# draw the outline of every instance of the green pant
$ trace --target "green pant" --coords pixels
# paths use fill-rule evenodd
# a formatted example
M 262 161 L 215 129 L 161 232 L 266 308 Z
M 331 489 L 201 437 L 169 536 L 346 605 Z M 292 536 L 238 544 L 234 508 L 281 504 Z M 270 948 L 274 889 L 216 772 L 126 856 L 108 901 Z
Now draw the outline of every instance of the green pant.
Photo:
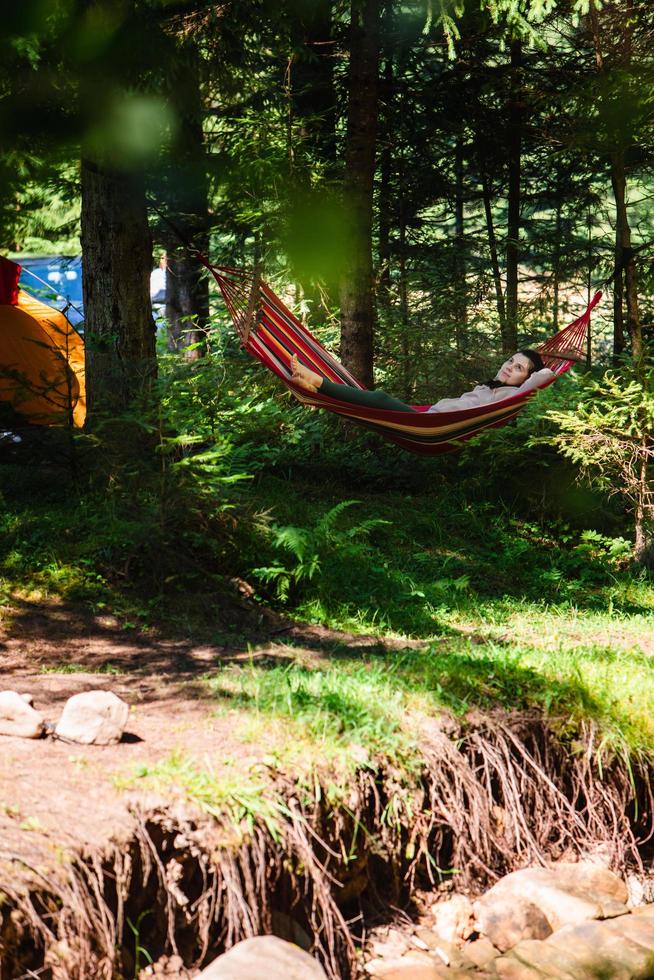
M 357 405 L 361 405 L 377 409 L 382 409 L 406 412 L 416 412 L 413 408 L 405 403 L 389 395 L 382 390 L 362 390 L 347 385 L 334 383 L 324 378 L 319 389 L 320 393 L 325 394 L 335 399 Z

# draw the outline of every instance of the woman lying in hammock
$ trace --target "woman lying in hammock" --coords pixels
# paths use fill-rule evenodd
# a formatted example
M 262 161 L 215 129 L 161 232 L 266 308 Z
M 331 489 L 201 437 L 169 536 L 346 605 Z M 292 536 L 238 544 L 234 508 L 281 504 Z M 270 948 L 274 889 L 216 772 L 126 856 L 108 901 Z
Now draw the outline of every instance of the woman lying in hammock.
M 474 408 L 507 398 L 512 395 L 537 388 L 555 377 L 554 373 L 544 365 L 540 355 L 535 350 L 527 349 L 515 354 L 504 363 L 493 379 L 456 398 L 444 398 L 427 408 L 428 413 L 446 412 Z M 371 391 L 358 389 L 344 384 L 333 383 L 300 363 L 296 355 L 291 358 L 292 381 L 308 392 L 318 392 L 338 400 L 379 409 L 412 412 L 416 409 L 380 390 Z M 562 352 L 554 356 L 563 360 L 581 360 L 580 356 L 572 352 Z

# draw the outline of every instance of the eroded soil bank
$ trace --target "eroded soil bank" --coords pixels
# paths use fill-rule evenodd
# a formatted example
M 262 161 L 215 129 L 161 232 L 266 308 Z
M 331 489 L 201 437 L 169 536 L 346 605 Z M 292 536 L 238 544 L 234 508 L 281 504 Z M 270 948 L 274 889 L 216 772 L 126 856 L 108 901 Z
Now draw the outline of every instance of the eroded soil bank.
M 253 652 L 126 639 L 111 621 L 89 620 L 58 607 L 18 610 L 3 642 L 3 687 L 32 693 L 44 714 L 54 716 L 71 693 L 106 686 L 127 699 L 133 709 L 126 740 L 114 747 L 80 747 L 46 739 L 37 742 L 4 738 L 0 760 L 0 948 L 3 980 L 34 976 L 63 980 L 134 978 L 151 960 L 178 956 L 190 974 L 239 939 L 269 931 L 312 947 L 333 979 L 361 974 L 360 944 L 366 928 L 402 907 L 412 913 L 412 895 L 451 882 L 475 895 L 511 869 L 549 859 L 574 860 L 599 848 L 613 869 L 643 874 L 652 827 L 651 768 L 643 761 L 598 755 L 596 732 L 533 713 L 470 713 L 461 720 L 444 713 L 425 721 L 420 732 L 418 770 L 403 773 L 382 758 L 362 760 L 358 770 L 337 786 L 326 771 L 309 782 L 281 770 L 267 754 L 267 746 L 239 741 L 228 717 L 216 715 L 199 678 L 210 664 Z M 181 751 L 198 763 L 228 759 L 256 770 L 265 787 L 263 808 L 234 797 L 219 802 L 197 793 L 195 805 L 174 787 L 145 794 L 123 780 L 130 767 L 149 767 Z M 261 657 L 322 656 L 334 637 L 310 632 L 294 636 L 295 648 L 273 642 L 256 652 Z M 86 669 L 72 673 L 43 672 L 66 661 Z

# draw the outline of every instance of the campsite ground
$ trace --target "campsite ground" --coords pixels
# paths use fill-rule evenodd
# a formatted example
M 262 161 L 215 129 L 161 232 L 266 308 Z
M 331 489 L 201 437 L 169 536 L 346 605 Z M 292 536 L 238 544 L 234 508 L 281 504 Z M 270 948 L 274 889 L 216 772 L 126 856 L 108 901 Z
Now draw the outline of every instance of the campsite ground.
M 112 879 L 117 841 L 130 840 L 129 853 L 143 844 L 139 814 L 175 821 L 190 812 L 242 844 L 254 827 L 263 827 L 267 843 L 260 864 L 283 876 L 295 832 L 310 825 L 328 836 L 342 885 L 355 902 L 367 883 L 363 867 L 379 867 L 380 846 L 385 855 L 383 886 L 402 880 L 411 857 L 434 843 L 434 794 L 452 776 L 451 818 L 465 821 L 455 832 L 472 867 L 475 849 L 498 855 L 496 830 L 486 812 L 471 822 L 456 792 L 486 793 L 476 760 L 483 755 L 505 782 L 528 854 L 538 854 L 551 819 L 564 827 L 560 853 L 596 841 L 613 848 L 616 867 L 628 857 L 629 840 L 606 816 L 632 807 L 632 786 L 650 773 L 654 754 L 654 675 L 654 591 L 647 573 L 634 573 L 625 562 L 623 539 L 562 527 L 541 527 L 497 507 L 474 505 L 446 487 L 441 494 L 381 484 L 348 501 L 337 481 L 269 476 L 234 508 L 185 510 L 169 488 L 158 498 L 147 485 L 134 495 L 59 493 L 49 470 L 3 469 L 3 576 L 0 593 L 2 687 L 29 694 L 52 725 L 70 694 L 110 688 L 131 706 L 126 735 L 119 745 L 100 747 L 2 737 L 0 761 L 0 891 L 24 881 L 33 890 L 73 869 L 67 887 L 78 889 L 85 873 L 76 857 L 83 854 Z M 559 787 L 573 784 L 595 802 L 586 810 L 593 832 L 571 817 Z M 166 941 L 165 905 L 142 943 L 160 956 Z M 138 882 L 131 881 L 131 921 L 162 903 L 152 888 L 138 905 Z M 497 868 L 504 871 L 521 859 L 508 835 Z M 74 929 L 93 945 L 86 905 Z M 167 838 L 152 819 L 148 839 L 162 848 Z M 228 545 L 233 577 L 219 569 Z M 61 908 L 67 895 L 55 889 L 53 901 Z
M 15 597 L 2 608 L 1 654 L 4 688 L 30 694 L 48 722 L 54 726 L 68 696 L 91 689 L 112 690 L 130 704 L 129 724 L 120 745 L 76 746 L 50 737 L 35 741 L 3 737 L 0 759 L 0 829 L 4 847 L 32 862 L 60 849 L 101 848 L 113 837 L 129 831 L 129 807 L 137 800 L 194 798 L 194 788 L 183 775 L 181 763 L 198 772 L 207 768 L 218 787 L 222 773 L 228 773 L 234 794 L 256 773 L 258 778 L 273 758 L 279 767 L 289 763 L 306 771 L 320 758 L 339 764 L 340 750 L 384 751 L 401 758 L 411 752 L 401 740 L 430 709 L 425 697 L 430 685 L 446 687 L 430 693 L 432 708 L 473 708 L 472 685 L 479 687 L 476 703 L 490 709 L 531 706 L 542 698 L 575 716 L 595 719 L 606 741 L 634 738 L 637 752 L 645 747 L 651 725 L 645 709 L 651 696 L 649 659 L 654 645 L 654 627 L 649 617 L 623 617 L 612 625 L 583 616 L 559 616 L 555 630 L 526 615 L 512 625 L 524 668 L 521 672 L 502 625 L 497 630 L 472 621 L 438 642 L 351 634 L 272 616 L 263 627 L 258 619 L 247 642 L 225 646 L 172 638 L 152 629 L 140 634 L 110 614 L 56 598 Z M 350 675 L 351 687 L 337 704 L 335 689 L 323 693 L 325 702 L 293 711 L 265 687 L 273 675 L 280 679 L 293 668 L 309 679 Z M 367 717 L 353 717 L 362 709 L 357 697 L 380 697 L 384 691 L 388 702 L 369 705 Z M 437 664 L 437 671 L 426 684 L 415 657 Z M 575 689 L 571 679 L 585 661 L 585 686 Z M 299 743 L 289 746 L 288 735 L 297 720 Z M 362 683 L 359 666 L 368 674 Z M 260 685 L 252 698 L 252 682 Z M 540 683 L 550 678 L 549 691 Z M 377 726 L 388 726 L 383 737 Z
M 80 746 L 49 737 L 37 741 L 3 736 L 0 757 L 0 836 L 2 848 L 33 862 L 37 854 L 42 859 L 60 849 L 102 849 L 113 836 L 121 837 L 130 827 L 129 807 L 136 799 L 143 800 L 138 777 L 172 758 L 183 758 L 200 767 L 210 765 L 213 773 L 236 764 L 246 773 L 274 749 L 271 736 L 247 739 L 237 723 L 243 723 L 243 711 L 219 712 L 212 690 L 203 680 L 212 670 L 229 665 L 320 664 L 331 651 L 374 652 L 417 644 L 350 635 L 316 626 L 299 626 L 280 619 L 270 624 L 270 632 L 254 631 L 250 642 L 229 647 L 171 639 L 151 631 L 148 635 L 136 634 L 111 615 L 96 614 L 84 604 L 53 599 L 15 599 L 1 610 L 0 655 L 3 688 L 31 694 L 49 724 L 55 725 L 67 698 L 83 690 L 112 690 L 131 706 L 126 733 L 118 746 Z M 165 795 L 174 797 L 182 791 L 171 783 Z

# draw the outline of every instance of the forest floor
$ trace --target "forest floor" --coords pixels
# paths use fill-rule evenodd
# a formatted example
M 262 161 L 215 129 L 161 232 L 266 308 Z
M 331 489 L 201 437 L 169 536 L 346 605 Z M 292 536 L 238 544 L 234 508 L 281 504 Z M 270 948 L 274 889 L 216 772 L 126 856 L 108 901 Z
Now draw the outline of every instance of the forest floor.
M 654 627 L 646 628 L 641 617 L 608 625 L 604 616 L 597 623 L 562 616 L 545 627 L 532 620 L 512 625 L 513 641 L 507 639 L 505 622 L 496 629 L 465 623 L 445 637 L 427 640 L 362 635 L 294 622 L 267 610 L 264 620 L 252 610 L 249 638 L 226 645 L 169 637 L 153 628 L 143 632 L 127 628 L 117 617 L 59 597 L 14 597 L 0 612 L 0 657 L 2 688 L 30 694 L 50 725 L 55 726 L 68 697 L 84 690 L 111 690 L 130 704 L 129 722 L 121 743 L 110 746 L 79 746 L 50 737 L 37 740 L 3 737 L 0 758 L 0 838 L 3 850 L 31 863 L 49 861 L 63 850 L 95 850 L 129 830 L 131 804 L 183 798 L 207 803 L 207 792 L 197 788 L 197 773 L 211 773 L 212 791 L 222 806 L 246 788 L 254 813 L 276 766 L 303 775 L 326 766 L 346 780 L 347 767 L 378 754 L 409 765 L 421 719 L 444 709 L 459 715 L 471 708 L 512 711 L 551 706 L 553 715 L 565 710 L 582 721 L 595 719 L 604 738 L 634 739 L 636 751 L 649 741 L 650 668 Z M 574 676 L 586 658 L 583 687 L 576 689 Z M 410 744 L 402 738 L 405 727 L 411 730 Z M 519 660 L 513 648 L 516 638 L 521 651 Z
M 235 880 L 258 883 L 252 894 L 238 894 L 216 937 L 248 935 L 260 928 L 261 880 L 271 896 L 292 886 L 296 903 L 317 894 L 316 921 L 302 923 L 330 951 L 332 977 L 354 956 L 336 897 L 353 910 L 362 895 L 402 904 L 417 878 L 473 889 L 495 875 L 543 857 L 583 853 L 589 843 L 607 847 L 618 870 L 637 860 L 637 839 L 650 831 L 630 818 L 652 813 L 646 799 L 654 769 L 654 593 L 649 576 L 624 569 L 624 539 L 548 528 L 442 496 L 371 492 L 358 502 L 343 500 L 343 491 L 271 478 L 256 486 L 257 529 L 233 540 L 238 578 L 227 578 L 214 570 L 211 548 L 239 527 L 222 517 L 213 530 L 202 524 L 180 534 L 166 523 L 180 508 L 153 514 L 138 497 L 125 512 L 107 493 L 68 501 L 45 475 L 37 494 L 32 475 L 6 470 L 0 519 L 4 578 L 0 581 L 0 666 L 3 688 L 28 694 L 53 727 L 70 695 L 93 689 L 112 690 L 131 707 L 126 732 L 117 746 L 81 746 L 49 737 L 34 741 L 0 736 L 0 890 L 11 896 L 0 916 L 22 969 L 41 969 L 22 953 L 10 903 L 42 938 L 57 907 L 60 933 L 86 938 L 88 957 L 96 941 L 109 959 L 121 943 L 126 978 L 138 975 L 128 956 L 134 924 L 148 913 L 144 945 L 156 956 L 168 949 L 170 902 L 181 898 L 175 876 L 184 865 L 197 929 Z M 120 923 L 108 924 L 106 906 L 122 881 L 130 903 Z M 203 841 L 175 849 L 190 824 L 202 827 Z M 44 887 L 51 896 L 33 920 L 33 898 Z M 174 917 L 185 934 L 187 900 L 183 895 Z M 580 819 L 567 797 L 591 800 Z M 501 805 L 489 807 L 488 785 L 497 786 Z M 71 894 L 79 919 L 65 918 Z M 78 976 L 94 975 L 88 959 Z M 149 863 L 156 870 L 142 887 Z M 321 872 L 325 852 L 332 870 Z
M 245 737 L 235 724 L 234 712 L 218 713 L 212 691 L 199 680 L 216 667 L 231 664 L 284 665 L 292 662 L 317 665 L 331 656 L 351 652 L 378 652 L 425 645 L 417 641 L 383 641 L 371 636 L 356 636 L 318 626 L 300 626 L 280 619 L 271 624 L 268 636 L 260 630 L 249 643 L 225 647 L 139 634 L 126 630 L 113 615 L 95 614 L 84 605 L 54 598 L 38 600 L 16 599 L 2 610 L 0 626 L 1 688 L 33 695 L 35 706 L 54 727 L 68 698 L 84 690 L 111 690 L 130 705 L 130 717 L 121 743 L 108 746 L 80 746 L 51 737 L 35 740 L 2 736 L 0 758 L 0 840 L 3 849 L 33 864 L 66 849 L 102 849 L 110 839 L 130 830 L 130 804 L 145 794 L 130 782 L 131 775 L 153 771 L 167 760 L 184 757 L 190 764 L 210 765 L 215 777 L 221 766 L 249 770 L 272 750 L 271 737 Z

